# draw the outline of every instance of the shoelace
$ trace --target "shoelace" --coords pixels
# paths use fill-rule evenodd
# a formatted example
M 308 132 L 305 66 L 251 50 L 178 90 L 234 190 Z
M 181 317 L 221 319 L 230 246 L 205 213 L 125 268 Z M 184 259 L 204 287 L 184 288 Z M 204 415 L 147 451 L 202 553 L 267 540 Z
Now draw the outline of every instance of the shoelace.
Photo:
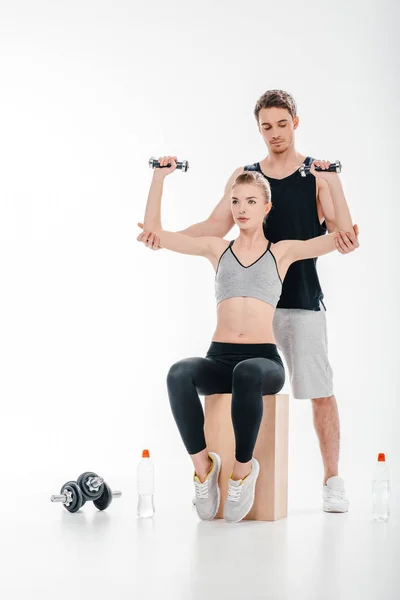
M 228 501 L 238 502 L 240 499 L 243 489 L 243 485 L 237 486 L 232 486 L 228 485 Z
M 345 496 L 345 490 L 343 489 L 341 490 L 337 489 L 333 488 L 335 489 L 329 489 L 329 494 L 334 497 L 336 498 L 343 499 Z
M 205 499 L 208 498 L 208 491 L 209 493 L 208 486 L 209 480 L 204 481 L 206 482 L 201 483 L 194 481 L 196 496 L 196 497 L 200 499 L 201 498 Z

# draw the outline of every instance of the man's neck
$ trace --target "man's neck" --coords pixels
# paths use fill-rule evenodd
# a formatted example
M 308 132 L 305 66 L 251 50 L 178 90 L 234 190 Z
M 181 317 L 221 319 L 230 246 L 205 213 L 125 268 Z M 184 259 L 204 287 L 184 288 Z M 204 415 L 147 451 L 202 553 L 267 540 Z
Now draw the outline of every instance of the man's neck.
M 277 154 L 272 153 L 267 155 L 267 157 L 260 161 L 260 165 L 262 172 L 271 177 L 283 178 L 295 171 L 304 161 L 306 157 L 298 152 L 297 152 L 294 147 L 283 153 Z

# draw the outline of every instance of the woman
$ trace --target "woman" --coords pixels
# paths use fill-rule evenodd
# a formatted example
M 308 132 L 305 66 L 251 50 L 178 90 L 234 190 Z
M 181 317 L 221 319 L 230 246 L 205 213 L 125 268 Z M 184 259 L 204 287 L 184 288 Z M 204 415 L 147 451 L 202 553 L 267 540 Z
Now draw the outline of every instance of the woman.
M 197 513 L 202 520 L 212 520 L 219 509 L 220 497 L 218 478 L 221 467 L 221 460 L 218 454 L 207 450 L 204 434 L 204 416 L 199 396 L 220 393 L 232 393 L 231 412 L 236 444 L 233 470 L 228 482 L 228 496 L 224 506 L 224 519 L 236 523 L 246 516 L 253 505 L 256 482 L 260 467 L 256 458 L 252 456 L 263 413 L 262 395 L 277 394 L 282 388 L 285 380 L 284 367 L 278 352 L 273 332 L 273 315 L 281 293 L 283 280 L 291 264 L 296 261 L 321 256 L 335 250 L 337 232 L 304 241 L 286 240 L 273 244 L 264 238 L 263 223 L 272 207 L 270 187 L 266 179 L 256 172 L 248 171 L 239 175 L 232 185 L 231 208 L 234 221 L 240 229 L 239 237 L 231 242 L 217 237 L 192 237 L 179 233 L 164 231 L 161 225 L 161 202 L 164 178 L 176 169 L 176 157 L 168 156 L 159 159 L 161 168 L 154 169 L 144 219 L 144 229 L 158 236 L 162 247 L 179 253 L 203 256 L 211 262 L 216 272 L 215 291 L 217 306 L 217 325 L 206 357 L 186 358 L 172 365 L 166 378 L 171 408 L 183 441 L 195 467 L 194 479 Z M 328 178 L 329 174 L 317 173 L 312 165 L 311 172 L 315 175 Z

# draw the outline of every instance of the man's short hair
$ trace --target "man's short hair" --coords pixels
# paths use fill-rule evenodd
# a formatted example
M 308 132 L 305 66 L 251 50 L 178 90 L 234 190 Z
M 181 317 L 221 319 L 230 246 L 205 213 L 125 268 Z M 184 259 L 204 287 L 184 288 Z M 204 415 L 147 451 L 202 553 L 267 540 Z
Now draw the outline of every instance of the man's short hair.
M 260 97 L 255 106 L 254 110 L 254 114 L 257 121 L 258 122 L 259 111 L 263 108 L 270 108 L 275 107 L 287 109 L 293 119 L 294 119 L 297 114 L 297 108 L 296 103 L 292 95 L 285 91 L 281 90 L 269 90 Z

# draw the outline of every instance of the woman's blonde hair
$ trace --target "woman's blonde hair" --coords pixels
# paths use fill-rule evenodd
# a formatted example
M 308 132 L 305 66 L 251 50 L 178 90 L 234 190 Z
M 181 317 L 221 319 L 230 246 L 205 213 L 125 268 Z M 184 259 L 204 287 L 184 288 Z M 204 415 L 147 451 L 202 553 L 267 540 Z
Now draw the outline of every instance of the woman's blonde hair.
M 254 184 L 262 190 L 266 203 L 271 203 L 271 190 L 270 185 L 267 179 L 260 173 L 256 171 L 245 171 L 236 177 L 232 185 L 232 190 L 235 185 L 241 184 Z M 264 218 L 264 223 L 268 217 L 268 212 Z

